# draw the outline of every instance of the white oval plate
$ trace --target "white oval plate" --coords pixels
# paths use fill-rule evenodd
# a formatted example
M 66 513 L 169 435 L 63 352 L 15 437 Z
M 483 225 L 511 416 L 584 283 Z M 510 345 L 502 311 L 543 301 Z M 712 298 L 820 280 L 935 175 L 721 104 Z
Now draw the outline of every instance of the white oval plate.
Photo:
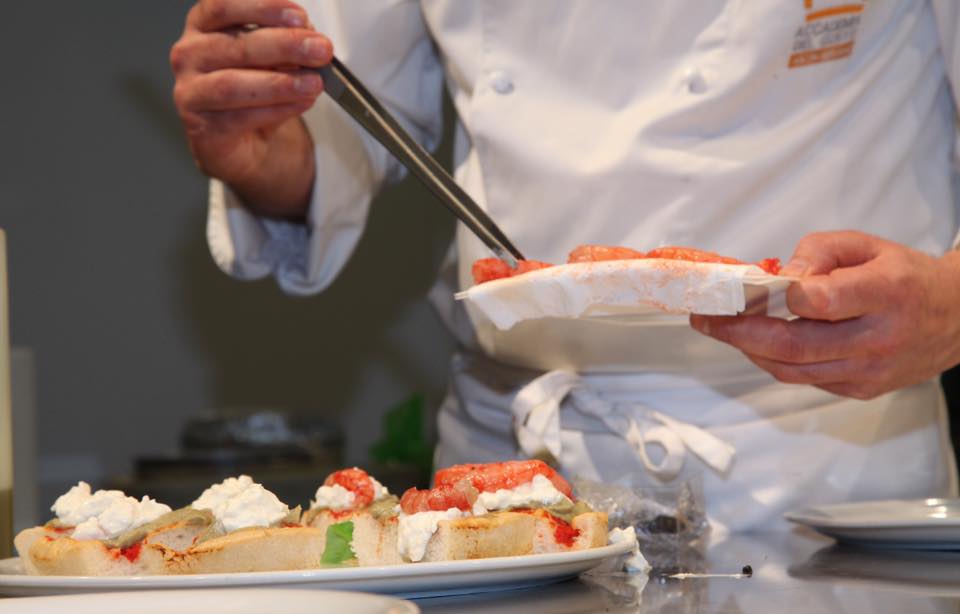
M 0 601 L 0 613 L 35 614 L 54 612 L 69 612 L 73 614 L 126 614 L 133 611 L 139 614 L 168 614 L 179 611 L 203 612 L 207 614 L 259 614 L 265 612 L 282 612 L 286 614 L 316 614 L 320 612 L 349 612 L 353 614 L 417 614 L 420 610 L 415 604 L 390 597 L 344 592 L 268 588 L 264 589 L 234 589 L 150 591 L 26 598 Z
M 952 550 L 960 549 L 960 499 L 945 499 L 931 498 L 911 500 L 889 500 L 816 506 L 788 512 L 785 516 L 787 520 L 810 527 L 824 534 L 844 542 L 859 544 L 913 549 Z
M 461 594 L 518 588 L 550 583 L 573 577 L 594 567 L 606 559 L 626 554 L 634 548 L 632 543 L 617 543 L 602 547 L 578 551 L 443 562 L 433 562 L 385 566 L 329 568 L 308 570 L 167 576 L 94 577 L 76 576 L 26 576 L 18 558 L 0 560 L 0 594 L 21 596 L 133 590 L 243 587 L 270 587 L 289 586 L 385 593 L 414 597 Z

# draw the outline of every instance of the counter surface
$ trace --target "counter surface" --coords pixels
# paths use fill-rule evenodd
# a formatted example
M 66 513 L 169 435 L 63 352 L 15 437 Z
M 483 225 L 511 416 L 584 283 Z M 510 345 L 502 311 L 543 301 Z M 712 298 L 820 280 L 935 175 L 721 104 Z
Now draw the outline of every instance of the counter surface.
M 416 600 L 423 612 L 475 612 L 539 614 L 563 614 L 581 612 L 689 612 L 733 613 L 754 612 L 862 612 L 923 614 L 929 612 L 960 612 L 960 552 L 931 552 L 857 549 L 835 545 L 833 541 L 812 533 L 794 532 L 777 534 L 735 535 L 711 546 L 703 554 L 693 551 L 661 557 L 645 586 L 642 578 L 618 574 L 583 575 L 580 579 L 532 589 Z M 683 579 L 668 578 L 669 573 L 691 572 L 708 576 Z M 738 575 L 745 565 L 752 566 L 752 577 L 722 577 Z

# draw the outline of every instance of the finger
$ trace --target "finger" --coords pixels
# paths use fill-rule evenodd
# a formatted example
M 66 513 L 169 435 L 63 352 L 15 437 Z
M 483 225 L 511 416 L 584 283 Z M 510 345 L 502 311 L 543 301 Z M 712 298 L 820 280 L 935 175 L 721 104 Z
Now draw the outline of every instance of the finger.
M 781 271 L 782 275 L 802 277 L 808 275 L 825 274 L 837 268 L 862 264 L 876 257 L 883 243 L 881 239 L 864 233 L 849 231 L 814 233 L 804 236 L 799 242 L 790 260 Z
M 801 384 L 822 386 L 847 382 L 858 374 L 854 373 L 853 360 L 839 360 L 800 364 L 787 363 L 756 356 L 747 355 L 748 359 L 756 365 L 773 376 L 779 381 L 792 384 Z
M 256 108 L 204 113 L 205 123 L 215 131 L 235 133 L 241 133 L 264 128 L 276 126 L 293 117 L 299 116 L 312 106 L 310 102 L 297 102 Z
M 221 111 L 270 106 L 316 100 L 323 87 L 321 76 L 308 71 L 283 72 L 246 69 L 227 69 L 199 75 L 183 84 L 177 83 L 174 94 L 178 107 L 188 112 Z
M 862 400 L 869 400 L 889 391 L 881 386 L 874 385 L 856 382 L 844 382 L 838 383 L 819 385 L 817 387 L 836 395 Z
M 280 66 L 322 66 L 328 64 L 333 55 L 333 46 L 328 38 L 312 30 L 285 28 L 264 28 L 233 36 L 225 34 L 199 35 L 188 36 L 177 43 L 171 53 L 171 63 L 175 73 L 180 73 L 188 65 L 203 73 L 226 68 L 272 68 Z
M 869 330 L 860 319 L 837 322 L 823 322 L 801 319 L 791 321 L 763 316 L 691 316 L 691 325 L 700 332 L 733 346 L 749 355 L 794 364 L 803 364 L 843 359 L 853 354 L 861 346 L 866 344 L 860 340 L 869 335 Z
M 188 12 L 187 27 L 206 32 L 209 32 L 250 25 L 270 27 L 293 27 L 297 28 L 309 26 L 309 20 L 306 12 L 302 7 L 289 0 L 201 0 Z
M 792 313 L 803 318 L 836 322 L 842 320 L 860 317 L 878 310 L 890 301 L 890 287 L 884 276 L 873 267 L 866 265 L 835 269 L 827 275 L 816 275 L 804 278 L 790 285 L 787 291 L 787 306 Z

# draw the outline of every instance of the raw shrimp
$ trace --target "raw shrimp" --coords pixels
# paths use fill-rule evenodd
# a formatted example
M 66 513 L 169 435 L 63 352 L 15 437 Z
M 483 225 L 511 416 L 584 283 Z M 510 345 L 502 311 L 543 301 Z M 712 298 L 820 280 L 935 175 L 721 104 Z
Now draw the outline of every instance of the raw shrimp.
M 374 487 L 370 477 L 364 470 L 355 467 L 337 471 L 329 475 L 324 482 L 325 486 L 339 485 L 354 494 L 355 498 L 354 503 L 354 508 L 359 508 L 364 507 L 372 503 L 374 498 Z
M 462 481 L 452 485 L 443 485 L 427 490 L 420 490 L 414 487 L 407 490 L 401 498 L 400 503 L 401 510 L 407 514 L 430 511 L 444 511 L 454 507 L 463 510 L 470 510 L 479 493 L 469 482 Z
M 475 284 L 479 284 L 487 281 L 516 276 L 531 271 L 550 267 L 554 265 L 549 263 L 533 260 L 522 260 L 518 261 L 516 269 L 512 269 L 503 261 L 497 258 L 485 258 L 476 260 L 472 267 L 472 272 Z
M 568 263 L 605 261 L 606 260 L 623 260 L 649 258 L 680 260 L 695 262 L 730 264 L 748 264 L 738 259 L 724 256 L 713 252 L 689 247 L 669 246 L 656 248 L 646 253 L 623 247 L 588 245 L 581 245 L 571 252 L 568 259 Z M 776 258 L 768 258 L 760 261 L 755 264 L 767 272 L 773 274 L 778 274 L 780 269 L 780 261 Z
M 722 256 L 716 253 L 689 247 L 660 247 L 647 253 L 647 258 L 656 258 L 680 260 L 699 262 L 730 264 L 748 264 L 743 261 L 734 258 Z M 770 274 L 778 275 L 780 268 L 780 262 L 778 258 L 766 258 L 754 264 Z
M 591 262 L 614 260 L 627 260 L 631 259 L 644 258 L 646 254 L 629 248 L 613 246 L 587 245 L 580 245 L 568 254 L 568 263 Z
M 744 262 L 734 258 L 722 256 L 716 253 L 704 250 L 694 248 L 669 246 L 665 247 L 656 248 L 647 253 L 647 258 L 655 258 L 715 263 L 730 264 L 745 264 Z
M 559 491 L 572 499 L 572 489 L 567 481 L 549 465 L 539 460 L 517 460 L 497 463 L 483 464 L 469 464 L 457 465 L 440 470 L 436 473 L 434 482 L 438 486 L 450 486 L 468 480 L 480 492 L 493 492 L 500 489 L 512 489 L 529 482 L 537 475 L 542 475 L 549 479 Z

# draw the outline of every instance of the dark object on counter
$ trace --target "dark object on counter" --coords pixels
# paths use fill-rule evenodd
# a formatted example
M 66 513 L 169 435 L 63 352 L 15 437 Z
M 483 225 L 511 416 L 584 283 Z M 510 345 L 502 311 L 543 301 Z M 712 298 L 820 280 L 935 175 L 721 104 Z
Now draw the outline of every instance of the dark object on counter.
M 753 573 L 753 570 L 751 565 L 747 564 L 747 565 L 743 566 L 741 573 L 743 576 L 748 577 L 752 577 Z
M 170 453 L 139 457 L 135 460 L 136 479 L 150 479 L 181 474 L 193 475 L 201 471 L 224 476 L 317 465 L 336 466 L 341 462 L 343 438 L 338 426 L 325 421 L 307 419 L 306 414 L 266 410 L 225 410 L 190 420 L 182 431 L 180 450 Z
M 684 520 L 675 516 L 663 515 L 658 515 L 648 522 L 642 524 L 641 527 L 645 532 L 653 534 L 677 534 L 682 532 L 686 529 Z
M 228 477 L 249 474 L 288 504 L 305 504 L 326 475 L 342 466 L 343 437 L 339 426 L 316 416 L 314 412 L 291 412 L 255 409 L 221 409 L 191 420 L 182 429 L 180 449 L 166 453 L 145 455 L 135 458 L 133 476 L 114 479 L 109 486 L 121 489 L 136 497 L 146 494 L 175 507 L 187 505 L 207 487 Z
M 322 451 L 342 448 L 343 437 L 338 426 L 327 421 L 308 419 L 306 412 L 291 413 L 274 410 L 230 410 L 195 418 L 186 424 L 181 436 L 181 445 L 184 450 L 254 449 L 263 451 L 267 450 L 294 455 L 306 455 L 313 456 Z

